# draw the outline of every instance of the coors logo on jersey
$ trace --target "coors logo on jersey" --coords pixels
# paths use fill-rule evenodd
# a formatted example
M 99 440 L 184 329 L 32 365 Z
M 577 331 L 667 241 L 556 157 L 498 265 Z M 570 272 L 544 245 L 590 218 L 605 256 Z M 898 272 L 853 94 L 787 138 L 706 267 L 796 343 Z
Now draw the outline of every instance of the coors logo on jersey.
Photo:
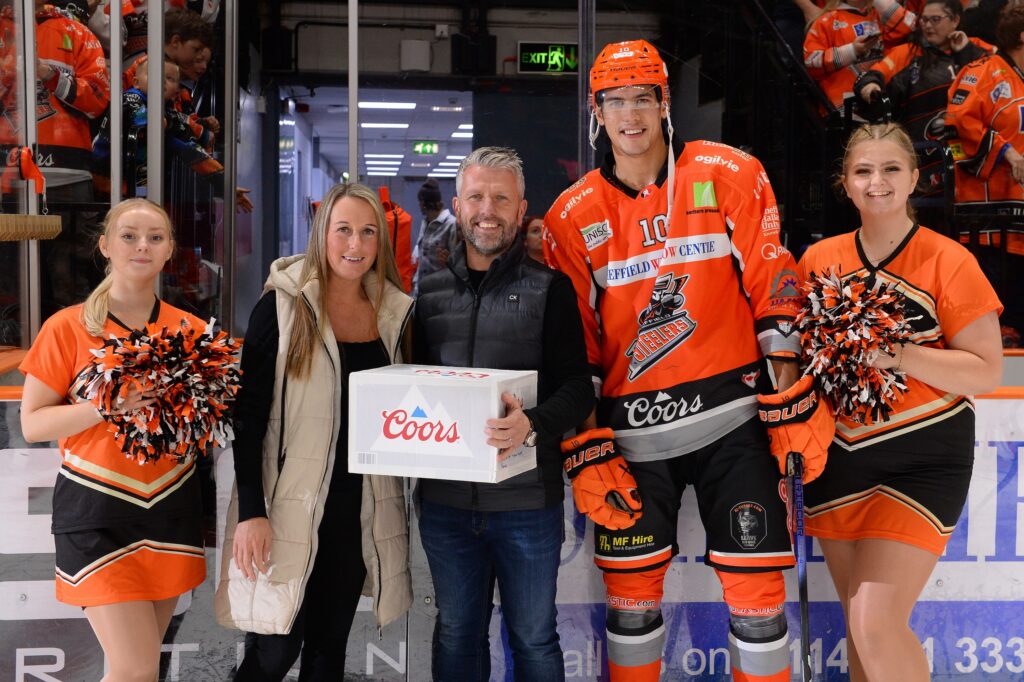
M 689 337 L 698 325 L 682 307 L 686 301 L 682 291 L 690 275 L 675 276 L 673 271 L 657 276 L 648 306 L 639 314 L 637 338 L 628 347 L 625 354 L 629 359 L 628 378 L 631 382 L 667 355 Z

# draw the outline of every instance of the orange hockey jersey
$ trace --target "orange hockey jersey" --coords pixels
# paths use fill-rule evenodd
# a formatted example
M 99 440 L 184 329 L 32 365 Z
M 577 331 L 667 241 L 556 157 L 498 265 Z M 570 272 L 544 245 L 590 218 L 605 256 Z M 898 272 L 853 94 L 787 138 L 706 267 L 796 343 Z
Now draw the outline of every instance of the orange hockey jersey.
M 882 50 L 894 47 L 910 35 L 917 18 L 916 14 L 907 11 L 893 0 L 883 0 L 863 11 L 844 3 L 833 10 L 825 13 L 812 23 L 804 41 L 804 61 L 806 69 L 817 82 L 835 107 L 841 108 L 844 100 L 853 95 L 853 85 L 859 75 L 867 70 L 884 55 Z M 863 36 L 881 33 L 883 42 L 865 56 L 859 57 L 855 54 L 854 41 Z
M 955 160 L 956 176 L 956 201 L 961 202 L 1000 202 L 1024 200 L 1024 189 L 1013 178 L 1011 168 L 1003 157 L 1010 146 L 1024 154 L 1024 72 L 1005 55 L 998 53 L 972 62 L 960 72 L 948 91 L 949 101 L 946 116 L 946 133 Z
M 76 180 L 81 176 L 89 177 L 91 142 L 90 120 L 102 116 L 109 103 L 110 87 L 106 61 L 99 41 L 85 26 L 72 19 L 64 12 L 47 4 L 35 14 L 38 60 L 56 71 L 46 82 L 36 81 L 36 109 L 39 146 L 37 164 L 47 177 L 48 184 L 62 184 L 61 179 Z
M 865 278 L 872 274 L 901 291 L 907 298 L 907 317 L 914 331 L 910 342 L 932 348 L 948 348 L 950 340 L 971 323 L 989 312 L 1001 313 L 1002 306 L 995 292 L 972 254 L 952 240 L 924 227 L 916 226 L 895 252 L 875 268 L 870 267 L 855 231 L 827 239 L 812 245 L 800 260 L 799 271 L 802 279 L 808 279 L 811 272 L 820 274 L 835 267 L 844 280 L 855 274 Z M 927 427 L 938 429 L 947 428 L 941 422 L 973 406 L 970 397 L 948 393 L 908 376 L 906 393 L 888 420 L 865 425 L 842 416 L 837 420 L 835 442 L 847 450 L 855 450 Z
M 794 260 L 779 243 L 780 217 L 766 173 L 757 159 L 726 145 L 698 140 L 687 144 L 676 159 L 672 215 L 667 215 L 668 189 L 664 170 L 658 182 L 638 193 L 623 185 L 613 176 L 611 155 L 603 168 L 592 171 L 562 193 L 545 216 L 545 252 L 548 263 L 572 277 L 583 320 L 587 350 L 599 396 L 598 423 L 612 428 L 625 457 L 634 461 L 663 459 L 693 451 L 721 437 L 756 414 L 756 393 L 771 390 L 762 371 L 767 353 L 797 352 L 800 344 L 791 324 L 800 303 Z
M 412 231 L 412 216 L 397 204 L 390 200 L 387 188 L 381 187 L 378 191 L 381 198 L 396 264 L 406 293 L 412 293 L 413 277 L 416 267 L 412 259 L 411 235 Z

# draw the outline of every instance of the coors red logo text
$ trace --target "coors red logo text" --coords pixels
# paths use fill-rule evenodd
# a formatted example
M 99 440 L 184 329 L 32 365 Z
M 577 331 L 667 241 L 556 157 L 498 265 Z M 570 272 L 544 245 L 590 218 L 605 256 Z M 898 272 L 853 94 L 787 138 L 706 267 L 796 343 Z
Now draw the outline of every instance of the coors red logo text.
M 382 434 L 389 439 L 402 439 L 408 441 L 417 440 L 423 442 L 454 443 L 460 439 L 456 422 L 446 426 L 441 420 L 427 421 L 415 421 L 411 420 L 407 411 L 402 409 L 396 409 L 390 412 L 383 410 L 382 415 L 384 419 Z

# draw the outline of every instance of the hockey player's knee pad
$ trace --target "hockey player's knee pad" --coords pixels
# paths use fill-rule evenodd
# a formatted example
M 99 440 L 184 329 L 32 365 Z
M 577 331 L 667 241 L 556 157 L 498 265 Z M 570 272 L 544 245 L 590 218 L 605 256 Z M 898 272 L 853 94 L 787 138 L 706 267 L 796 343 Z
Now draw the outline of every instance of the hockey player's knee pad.
M 784 611 L 785 585 L 781 572 L 755 573 L 731 573 L 717 571 L 730 612 L 729 648 L 735 682 L 788 682 L 790 678 L 788 639 L 788 629 Z
M 781 571 L 775 571 L 759 573 L 738 573 L 716 570 L 723 589 L 724 600 L 729 607 L 730 615 L 753 615 L 757 616 L 772 615 L 783 610 L 785 599 L 785 583 Z
M 665 629 L 660 606 L 663 593 L 663 583 L 668 564 L 652 570 L 632 573 L 604 573 L 607 592 L 607 614 L 606 619 L 609 668 L 613 682 L 655 682 L 659 678 L 665 635 Z

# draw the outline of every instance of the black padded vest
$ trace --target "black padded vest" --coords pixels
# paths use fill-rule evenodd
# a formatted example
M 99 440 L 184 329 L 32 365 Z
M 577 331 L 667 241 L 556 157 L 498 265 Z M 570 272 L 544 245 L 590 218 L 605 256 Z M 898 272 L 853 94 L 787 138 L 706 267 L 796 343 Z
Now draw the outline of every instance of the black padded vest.
M 415 341 L 425 354 L 420 360 L 435 365 L 538 371 L 538 402 L 543 401 L 552 392 L 541 369 L 544 319 L 549 287 L 556 273 L 528 257 L 521 241 L 517 240 L 513 246 L 492 263 L 477 291 L 470 281 L 464 245 L 452 254 L 447 267 L 422 280 L 415 310 L 418 331 L 427 338 Z M 476 483 L 420 479 L 420 493 L 426 500 L 460 508 L 488 511 L 506 511 L 544 508 L 561 500 L 564 493 L 560 464 L 562 459 L 555 443 L 538 443 L 538 468 L 497 484 Z

